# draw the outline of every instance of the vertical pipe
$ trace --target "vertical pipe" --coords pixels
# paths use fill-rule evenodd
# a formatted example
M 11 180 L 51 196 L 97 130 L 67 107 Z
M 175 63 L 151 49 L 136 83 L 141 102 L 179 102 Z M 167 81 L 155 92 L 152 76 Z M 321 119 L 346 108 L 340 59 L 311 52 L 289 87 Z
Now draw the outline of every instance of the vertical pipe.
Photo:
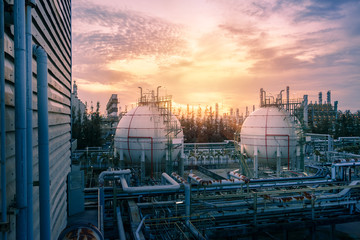
M 183 176 L 184 174 L 184 162 L 185 158 L 184 149 L 184 140 L 182 140 L 181 154 L 180 158 L 179 171 L 178 171 L 180 176 Z
M 301 162 L 300 155 L 300 147 L 302 146 L 297 146 L 296 149 L 296 169 L 299 170 L 301 169 L 300 162 Z
M 254 202 L 253 203 L 254 214 L 253 219 L 255 227 L 257 224 L 257 195 L 256 191 L 253 195 Z
M 103 235 L 104 233 L 104 226 L 103 221 L 104 223 L 104 218 L 105 208 L 104 210 L 105 205 L 104 188 L 104 186 L 101 186 L 100 191 L 100 230 Z
M 123 168 L 125 168 L 124 159 L 124 153 L 122 147 L 120 150 L 120 166 L 121 170 Z
M 304 98 L 304 111 L 303 109 L 304 113 L 303 111 L 304 120 L 304 124 L 307 129 L 308 125 L 308 95 L 304 95 L 303 100 Z
M 145 163 L 145 152 L 144 147 L 141 153 L 141 182 L 144 183 L 145 181 L 145 174 L 146 170 Z
M 34 4 L 33 2 L 29 1 L 26 6 L 26 147 L 27 169 L 27 231 L 27 240 L 33 240 L 33 170 L 32 172 L 33 164 L 33 145 L 32 138 L 33 134 L 32 119 L 33 110 L 32 109 L 32 97 L 33 93 L 32 86 L 32 34 L 31 30 L 32 20 L 31 9 Z
M 190 188 L 190 184 L 188 184 L 188 183 L 184 183 L 185 191 L 185 216 L 188 221 L 190 219 L 191 211 L 191 195 L 190 197 L 191 192 Z M 188 182 L 190 183 L 191 181 L 191 179 L 188 179 Z
M 289 111 L 289 101 L 290 103 L 289 99 L 290 91 L 289 90 L 289 86 L 287 86 L 286 89 L 287 100 L 286 103 L 286 110 Z
M 256 145 L 254 148 L 254 178 L 258 178 L 258 150 Z
M 280 177 L 281 165 L 281 157 L 280 148 L 278 145 L 277 150 L 277 164 L 276 173 L 277 177 Z
M 1 105 L 0 109 L 1 145 L 0 149 L 1 155 L 1 221 L 6 222 L 7 211 L 6 194 L 6 148 L 5 150 L 6 143 L 6 139 L 5 116 L 5 76 L 4 74 L 5 68 L 4 39 L 4 4 L 3 0 L 0 0 L 0 101 Z M 2 240 L 6 240 L 7 236 L 7 232 L 2 232 Z
M 48 96 L 47 92 L 48 88 L 47 71 L 47 55 L 45 51 L 42 47 L 38 46 L 34 46 L 33 50 L 36 55 L 37 59 L 37 75 L 38 117 L 38 131 L 39 145 L 38 149 L 39 161 L 39 179 L 40 187 L 39 185 L 40 217 L 40 239 L 43 240 L 47 239 L 51 239 L 50 226 L 50 194 L 49 159 L 49 136 L 48 113 Z
M 16 217 L 16 235 L 17 239 L 26 238 L 27 229 L 27 219 L 26 215 L 27 211 L 27 196 L 26 157 L 26 97 L 25 64 L 25 0 L 15 0 L 14 5 L 14 37 L 15 59 L 15 153 L 16 181 L 16 206 L 19 212 Z

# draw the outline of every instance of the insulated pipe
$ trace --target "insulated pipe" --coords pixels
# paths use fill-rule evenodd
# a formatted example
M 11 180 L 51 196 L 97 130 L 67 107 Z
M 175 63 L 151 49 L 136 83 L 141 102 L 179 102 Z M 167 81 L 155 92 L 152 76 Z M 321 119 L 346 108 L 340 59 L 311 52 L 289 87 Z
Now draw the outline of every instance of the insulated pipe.
M 6 192 L 6 148 L 5 150 L 6 143 L 6 139 L 5 116 L 5 78 L 4 71 L 5 65 L 4 42 L 4 1 L 0 0 L 0 101 L 1 105 L 0 110 L 1 146 L 0 148 L 1 156 L 1 222 L 6 222 L 7 213 Z M 7 239 L 7 233 L 2 231 L 2 239 L 5 240 Z
M 38 116 L 38 138 L 39 174 L 39 194 L 40 216 L 40 239 L 43 240 L 47 239 L 51 239 L 50 212 L 50 188 L 49 165 L 49 135 L 48 112 L 48 84 L 47 75 L 48 71 L 47 64 L 47 55 L 45 51 L 42 47 L 38 46 L 34 46 L 33 51 L 36 56 L 37 62 L 37 94 Z
M 27 234 L 27 215 L 26 217 L 27 209 L 27 179 L 26 175 L 27 171 L 26 164 L 26 96 L 25 55 L 25 0 L 14 0 L 14 28 L 15 68 L 15 143 L 15 154 L 16 182 L 16 208 L 18 209 L 18 213 L 16 216 L 16 235 L 18 239 Z
M 246 183 L 249 183 L 250 181 L 250 179 L 245 176 L 238 173 L 240 169 L 239 169 L 229 172 L 229 176 L 230 176 L 243 181 Z
M 131 173 L 131 170 L 130 169 L 126 169 L 124 170 L 109 171 L 105 171 L 101 172 L 98 178 L 99 180 L 99 185 L 102 186 L 103 186 L 104 182 L 104 178 L 109 175 L 112 176 L 116 176 L 120 175 L 129 174 Z
M 27 240 L 33 240 L 33 144 L 32 140 L 33 132 L 33 124 L 32 120 L 33 116 L 32 98 L 33 94 L 32 85 L 32 34 L 31 30 L 32 20 L 31 10 L 34 5 L 35 7 L 35 2 L 31 1 L 27 1 L 26 10 L 26 141 L 27 175 L 27 206 L 28 204 L 27 213 Z
M 192 173 L 191 173 L 187 176 L 190 178 L 195 181 L 195 182 L 204 186 L 204 185 L 215 186 L 222 185 L 227 184 L 225 185 L 236 184 L 243 184 L 247 181 L 244 179 L 234 179 L 216 180 L 204 180 Z
M 123 191 L 129 193 L 148 192 L 160 191 L 177 190 L 180 188 L 180 185 L 166 173 L 163 173 L 162 176 L 166 181 L 172 185 L 161 185 L 147 186 L 133 187 L 129 187 L 126 180 L 123 176 L 120 176 L 120 180 L 122 185 Z

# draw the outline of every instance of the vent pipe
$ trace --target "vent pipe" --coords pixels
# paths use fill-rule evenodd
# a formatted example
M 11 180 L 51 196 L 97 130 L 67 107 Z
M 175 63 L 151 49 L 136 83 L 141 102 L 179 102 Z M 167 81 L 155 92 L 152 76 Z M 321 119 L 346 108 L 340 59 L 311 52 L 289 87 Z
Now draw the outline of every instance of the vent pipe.
M 48 96 L 47 92 L 48 88 L 47 71 L 48 73 L 47 64 L 47 55 L 45 51 L 42 47 L 38 46 L 34 46 L 33 51 L 36 56 L 37 62 L 37 80 L 38 102 L 37 100 L 38 108 L 38 136 L 39 142 L 38 146 L 39 164 L 39 188 L 40 222 L 40 239 L 43 240 L 51 239 L 50 229 L 50 188 L 49 165 L 49 137 L 48 114 Z
M 158 86 L 157 89 L 157 93 L 156 97 L 157 99 L 155 100 L 159 101 L 159 88 L 161 88 L 161 86 Z
M 142 94 L 142 87 L 138 87 L 140 90 L 140 102 L 142 102 L 143 95 Z

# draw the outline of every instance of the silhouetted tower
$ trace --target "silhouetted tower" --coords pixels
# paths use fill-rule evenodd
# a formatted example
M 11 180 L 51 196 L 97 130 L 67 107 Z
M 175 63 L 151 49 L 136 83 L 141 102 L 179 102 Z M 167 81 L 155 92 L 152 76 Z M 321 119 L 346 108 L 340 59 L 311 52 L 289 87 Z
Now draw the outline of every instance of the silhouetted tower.
M 319 92 L 319 96 L 318 94 L 319 98 L 319 105 L 323 104 L 322 103 L 322 92 Z
M 287 101 L 286 104 L 286 110 L 289 111 L 289 94 L 290 96 L 289 86 L 287 86 L 286 89 L 287 100 L 285 101 Z
M 331 92 L 332 91 L 328 90 L 327 95 L 327 104 L 331 104 Z
M 215 108 L 215 119 L 218 120 L 219 111 L 219 107 L 218 103 L 216 103 Z

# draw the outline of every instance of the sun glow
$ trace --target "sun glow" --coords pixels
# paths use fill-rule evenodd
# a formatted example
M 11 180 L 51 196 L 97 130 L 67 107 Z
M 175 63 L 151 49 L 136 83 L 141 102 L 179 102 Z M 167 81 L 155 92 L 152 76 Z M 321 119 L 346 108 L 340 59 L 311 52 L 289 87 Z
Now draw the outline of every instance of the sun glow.
M 137 59 L 133 59 L 125 60 L 122 59 L 113 61 L 106 65 L 109 70 L 111 70 L 129 72 L 135 75 L 141 76 L 142 75 L 147 75 L 156 73 L 158 69 L 158 65 L 156 63 L 153 58 L 138 57 Z

